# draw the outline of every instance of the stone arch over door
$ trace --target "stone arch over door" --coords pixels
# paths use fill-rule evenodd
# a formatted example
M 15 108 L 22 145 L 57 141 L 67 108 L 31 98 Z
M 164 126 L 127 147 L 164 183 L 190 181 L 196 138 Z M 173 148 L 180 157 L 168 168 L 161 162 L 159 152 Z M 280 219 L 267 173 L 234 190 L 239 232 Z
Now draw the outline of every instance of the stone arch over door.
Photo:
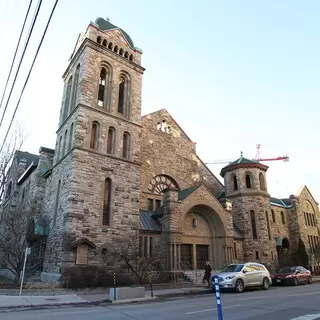
M 181 259 L 184 260 L 184 254 L 188 254 L 186 248 L 191 249 L 192 258 L 191 263 L 193 268 L 202 269 L 204 268 L 204 264 L 206 260 L 210 261 L 215 270 L 224 266 L 226 262 L 225 256 L 226 238 L 226 232 L 224 223 L 217 211 L 211 206 L 203 204 L 194 204 L 196 205 L 187 206 L 186 209 L 181 217 L 180 224 L 180 231 L 182 235 L 181 240 Z

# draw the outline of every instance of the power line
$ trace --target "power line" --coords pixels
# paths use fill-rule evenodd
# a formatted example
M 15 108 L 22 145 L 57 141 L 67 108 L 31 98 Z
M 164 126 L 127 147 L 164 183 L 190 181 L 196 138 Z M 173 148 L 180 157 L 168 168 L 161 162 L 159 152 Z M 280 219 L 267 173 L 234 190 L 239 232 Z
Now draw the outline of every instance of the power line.
M 20 45 L 21 38 L 24 31 L 25 26 L 29 13 L 32 4 L 32 0 L 30 0 L 30 1 L 25 18 L 23 24 L 18 41 L 15 51 L 13 59 L 11 65 L 10 70 L 8 75 L 3 93 L 0 104 L 0 110 L 2 105 L 4 98 L 5 94 L 9 81 L 15 60 L 17 53 L 18 49 Z
M 23 52 L 19 62 L 18 68 L 17 68 L 14 80 L 12 84 L 10 92 L 6 102 L 5 109 L 4 109 L 0 123 L 0 128 L 1 126 L 7 109 L 11 96 L 12 92 L 14 88 L 17 77 L 19 73 L 19 72 L 24 56 L 29 43 L 30 38 L 33 31 L 34 26 L 38 16 L 39 11 L 41 6 L 42 0 L 39 0 L 36 11 L 34 15 L 31 27 L 28 34 L 27 40 L 26 40 Z
M 21 100 L 23 94 L 26 86 L 30 77 L 32 70 L 36 60 L 41 47 L 48 28 L 50 24 L 51 20 L 52 17 L 58 2 L 58 0 L 56 0 L 50 15 L 46 26 L 40 42 L 39 44 L 35 55 L 31 66 L 27 77 L 23 87 L 18 101 L 10 123 L 9 127 L 7 131 L 3 142 L 0 150 L 0 154 L 2 151 L 6 140 L 10 130 L 15 116 Z

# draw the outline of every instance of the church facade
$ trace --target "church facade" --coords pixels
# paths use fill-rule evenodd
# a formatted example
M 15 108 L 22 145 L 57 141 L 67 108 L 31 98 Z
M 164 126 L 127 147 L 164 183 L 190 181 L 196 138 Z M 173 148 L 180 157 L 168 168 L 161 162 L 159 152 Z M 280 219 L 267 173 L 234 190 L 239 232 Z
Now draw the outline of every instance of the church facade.
M 160 246 L 165 253 L 164 266 L 166 270 L 202 269 L 208 259 L 216 270 L 232 262 L 257 261 L 273 266 L 286 262 L 286 258 L 301 238 L 308 249 L 317 245 L 319 240 L 318 226 L 320 217 L 318 204 L 305 185 L 297 195 L 292 195 L 286 199 L 278 199 L 270 196 L 266 182 L 267 166 L 242 156 L 222 169 L 223 185 L 212 173 L 198 156 L 194 143 L 165 109 L 141 117 L 141 95 L 143 74 L 145 70 L 141 64 L 142 51 L 136 47 L 127 32 L 99 17 L 95 22 L 90 23 L 85 33 L 80 35 L 63 77 L 65 83 L 60 114 L 55 150 L 41 147 L 38 155 L 17 151 L 9 172 L 2 214 L 14 210 L 18 205 L 33 216 L 34 239 L 40 238 L 38 249 L 33 252 L 44 274 L 59 274 L 64 266 L 68 266 L 100 263 L 101 254 L 120 243 L 135 241 L 139 244 L 141 256 L 153 255 L 155 246 Z

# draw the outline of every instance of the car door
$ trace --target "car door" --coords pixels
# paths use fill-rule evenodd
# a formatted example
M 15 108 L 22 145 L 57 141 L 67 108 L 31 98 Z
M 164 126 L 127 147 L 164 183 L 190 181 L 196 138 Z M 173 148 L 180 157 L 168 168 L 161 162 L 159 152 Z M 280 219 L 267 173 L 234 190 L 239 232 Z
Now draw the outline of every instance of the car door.
M 298 267 L 297 269 L 301 272 L 301 282 L 307 283 L 308 281 L 309 274 L 307 270 L 308 269 L 306 269 L 302 267 Z
M 303 271 L 302 273 L 301 270 L 298 266 L 295 270 L 295 273 L 294 274 L 296 278 L 297 278 L 299 283 L 303 283 L 305 282 L 304 277 Z
M 253 265 L 248 264 L 244 267 L 243 271 L 243 275 L 244 283 L 246 287 L 255 286 L 256 282 L 256 272 L 252 266 Z

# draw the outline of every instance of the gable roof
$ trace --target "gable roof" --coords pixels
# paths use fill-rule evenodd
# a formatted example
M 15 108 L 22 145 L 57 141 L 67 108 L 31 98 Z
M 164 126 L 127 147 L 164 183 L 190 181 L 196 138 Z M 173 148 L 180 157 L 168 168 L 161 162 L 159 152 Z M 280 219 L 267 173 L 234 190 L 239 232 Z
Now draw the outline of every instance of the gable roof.
M 18 150 L 16 151 L 15 152 L 15 158 L 17 159 L 17 163 L 18 163 L 23 159 L 25 159 L 26 163 L 26 168 L 29 167 L 32 162 L 33 162 L 37 164 L 39 159 L 39 156 L 34 154 L 28 153 L 30 152 L 25 152 Z
M 298 195 L 299 197 L 302 193 L 305 188 L 313 200 L 318 206 L 319 204 L 315 199 L 310 191 L 306 185 L 304 185 L 300 187 L 298 191 Z
M 95 23 L 101 31 L 105 31 L 109 30 L 116 29 L 120 30 L 124 37 L 127 41 L 132 49 L 135 49 L 134 44 L 130 36 L 122 29 L 114 25 L 108 21 L 100 17 L 98 17 L 95 21 Z
M 179 201 L 183 201 L 185 199 L 199 187 L 201 185 L 195 185 L 197 186 L 192 186 L 188 188 L 181 190 L 178 192 L 178 199 Z
M 290 208 L 292 205 L 292 203 L 290 199 L 281 199 L 273 197 L 270 197 L 270 204 L 273 205 L 285 208 Z

